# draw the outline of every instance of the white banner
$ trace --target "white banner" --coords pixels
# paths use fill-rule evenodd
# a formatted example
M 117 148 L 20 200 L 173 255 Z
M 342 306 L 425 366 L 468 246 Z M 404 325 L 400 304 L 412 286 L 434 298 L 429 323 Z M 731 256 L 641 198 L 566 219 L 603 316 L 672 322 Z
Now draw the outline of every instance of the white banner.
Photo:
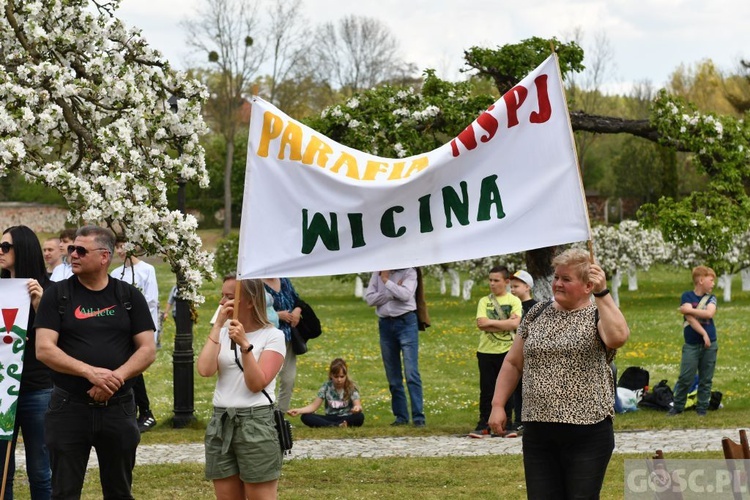
M 28 279 L 0 279 L 0 430 L 0 440 L 11 440 L 13 434 L 16 410 L 15 403 L 18 397 L 23 366 L 23 353 L 25 348 L 30 306 L 30 299 L 27 288 Z
M 345 147 L 294 120 L 260 98 L 253 99 L 240 236 L 238 271 L 240 278 L 320 276 L 410 267 L 480 258 L 591 239 L 588 216 L 563 89 L 555 56 L 550 57 L 479 117 L 456 138 L 434 151 L 401 159 L 382 158 Z

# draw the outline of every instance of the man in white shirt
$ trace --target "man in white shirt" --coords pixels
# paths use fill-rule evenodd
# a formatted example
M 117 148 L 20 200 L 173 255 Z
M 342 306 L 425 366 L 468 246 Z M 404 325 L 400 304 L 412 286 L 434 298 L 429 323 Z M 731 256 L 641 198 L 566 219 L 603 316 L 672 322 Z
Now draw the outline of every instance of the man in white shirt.
M 42 246 L 43 256 L 48 274 L 52 272 L 58 265 L 62 263 L 63 253 L 61 247 L 59 238 L 53 237 L 45 240 Z M 65 251 L 65 255 L 67 255 L 67 248 Z
M 115 252 L 124 263 L 111 271 L 110 276 L 129 283 L 138 288 L 145 297 L 154 325 L 159 325 L 159 317 L 158 286 L 154 266 L 143 261 L 133 254 L 128 255 L 124 247 L 125 241 L 118 241 L 115 247 Z M 150 409 L 150 404 L 143 375 L 139 375 L 136 379 L 133 387 L 136 403 L 138 407 L 138 424 L 140 432 L 145 432 L 156 426 L 156 420 Z M 160 332 L 155 328 L 154 336 L 157 347 L 161 346 L 159 340 Z
M 69 258 L 68 247 L 73 244 L 76 237 L 76 229 L 72 228 L 62 230 L 59 236 L 59 245 L 62 256 L 62 262 L 57 265 L 52 271 L 50 278 L 51 281 L 61 281 L 70 278 L 73 274 Z
M 379 328 L 381 353 L 392 399 L 391 403 L 392 411 L 396 419 L 391 425 L 406 425 L 409 421 L 409 413 L 403 380 L 406 379 L 411 407 L 411 419 L 414 426 L 422 428 L 425 424 L 422 383 L 418 365 L 419 337 L 416 298 L 416 290 L 418 281 L 416 268 L 386 270 L 372 273 L 370 281 L 365 293 L 365 298 L 368 305 L 376 307 Z

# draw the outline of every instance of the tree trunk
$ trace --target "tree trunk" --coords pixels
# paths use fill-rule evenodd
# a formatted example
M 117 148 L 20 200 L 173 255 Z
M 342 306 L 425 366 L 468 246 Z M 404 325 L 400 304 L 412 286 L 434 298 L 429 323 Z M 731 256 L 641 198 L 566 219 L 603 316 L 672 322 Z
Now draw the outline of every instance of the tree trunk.
M 750 291 L 750 268 L 746 268 L 740 271 L 741 277 L 742 287 L 742 291 Z
M 638 289 L 637 270 L 635 266 L 631 266 L 628 270 L 628 291 L 637 291 Z
M 232 203 L 231 180 L 233 160 L 234 150 L 234 137 L 227 139 L 224 178 L 224 215 L 223 236 L 226 236 L 230 233 L 232 225 Z
M 527 251 L 525 255 L 527 270 L 532 276 L 534 280 L 533 295 L 536 300 L 541 301 L 545 301 L 552 298 L 551 278 L 554 272 L 554 270 L 551 263 L 556 251 L 556 247 L 547 247 Z
M 731 302 L 732 280 L 733 275 L 725 273 L 718 279 L 721 284 L 723 281 L 723 301 L 727 303 Z
M 460 297 L 460 277 L 458 272 L 453 269 L 449 269 L 447 272 L 451 280 L 451 297 Z
M 620 304 L 619 289 L 622 283 L 622 275 L 619 269 L 611 276 L 611 288 L 610 292 L 614 301 L 619 309 Z

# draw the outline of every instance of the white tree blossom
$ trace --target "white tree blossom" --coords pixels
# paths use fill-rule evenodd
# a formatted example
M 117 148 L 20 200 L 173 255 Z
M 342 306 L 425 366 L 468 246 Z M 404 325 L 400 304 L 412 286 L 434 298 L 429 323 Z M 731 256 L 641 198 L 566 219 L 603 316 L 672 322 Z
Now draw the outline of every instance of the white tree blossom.
M 607 274 L 612 277 L 616 271 L 625 272 L 632 268 L 647 270 L 656 262 L 664 260 L 666 253 L 666 247 L 660 231 L 643 229 L 636 221 L 626 220 L 615 226 L 596 226 L 592 228 L 594 253 L 597 261 Z
M 198 303 L 204 299 L 199 292 L 203 278 L 213 278 L 213 255 L 202 250 L 195 217 L 168 209 L 166 192 L 180 180 L 207 186 L 208 178 L 199 137 L 207 131 L 201 115 L 201 103 L 207 96 L 203 86 L 179 72 L 173 71 L 157 51 L 150 49 L 138 30 L 129 29 L 114 16 L 121 0 L 110 0 L 91 9 L 88 0 L 0 0 L 0 143 L 0 176 L 16 170 L 30 181 L 44 184 L 60 192 L 68 203 L 71 223 L 89 222 L 108 225 L 131 242 L 141 245 L 148 253 L 161 255 L 184 280 L 179 283 L 181 298 Z M 168 102 L 174 95 L 176 110 Z

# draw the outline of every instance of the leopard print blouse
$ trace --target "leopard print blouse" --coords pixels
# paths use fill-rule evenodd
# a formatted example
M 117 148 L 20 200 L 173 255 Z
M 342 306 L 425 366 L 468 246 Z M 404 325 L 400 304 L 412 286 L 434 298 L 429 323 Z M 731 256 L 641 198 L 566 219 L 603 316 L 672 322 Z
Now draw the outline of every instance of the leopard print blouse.
M 582 425 L 598 423 L 608 417 L 614 418 L 614 388 L 613 375 L 609 365 L 617 351 L 606 348 L 599 336 L 595 322 L 597 316 L 595 304 L 573 311 L 558 310 L 551 304 L 539 303 L 532 308 L 519 327 L 518 333 L 524 340 L 524 358 L 522 386 L 522 421 L 531 421 L 565 423 Z

